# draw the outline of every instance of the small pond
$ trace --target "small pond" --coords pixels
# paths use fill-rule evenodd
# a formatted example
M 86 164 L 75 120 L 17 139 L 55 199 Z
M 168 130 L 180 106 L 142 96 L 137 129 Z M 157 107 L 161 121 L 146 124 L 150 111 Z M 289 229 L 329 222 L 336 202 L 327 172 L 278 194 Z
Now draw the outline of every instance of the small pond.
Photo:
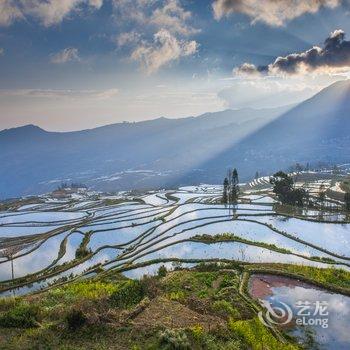
M 269 324 L 268 315 L 276 311 L 277 317 L 272 317 L 272 322 L 282 328 L 289 334 L 293 336 L 300 342 L 310 344 L 310 349 L 346 350 L 350 349 L 350 297 L 330 292 L 316 287 L 312 285 L 293 279 L 284 277 L 268 275 L 253 275 L 250 281 L 249 292 L 254 299 L 258 299 L 266 306 L 272 306 L 272 312 L 264 312 L 262 316 L 265 321 Z M 282 316 L 281 308 L 284 310 L 284 315 Z

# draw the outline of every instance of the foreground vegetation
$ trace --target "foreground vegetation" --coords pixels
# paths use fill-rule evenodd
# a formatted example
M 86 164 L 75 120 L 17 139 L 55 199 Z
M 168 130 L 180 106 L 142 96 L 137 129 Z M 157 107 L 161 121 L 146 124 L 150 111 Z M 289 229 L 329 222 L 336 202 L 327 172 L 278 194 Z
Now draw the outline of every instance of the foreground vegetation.
M 238 269 L 234 264 L 200 264 L 189 271 L 178 266 L 172 273 L 163 266 L 159 269 L 157 277 L 143 277 L 140 281 L 128 279 L 118 274 L 110 274 L 104 277 L 78 281 L 39 293 L 22 297 L 0 299 L 0 349 L 180 349 L 246 349 L 289 350 L 301 348 L 291 339 L 264 327 L 257 319 L 257 305 L 244 290 L 247 288 L 241 285 L 247 283 L 247 279 L 241 278 L 242 272 L 249 275 L 249 271 L 284 271 L 289 275 L 303 276 L 309 280 L 326 285 L 334 285 L 350 292 L 350 273 L 333 269 L 321 269 L 310 267 L 278 264 L 260 265 L 241 265 Z

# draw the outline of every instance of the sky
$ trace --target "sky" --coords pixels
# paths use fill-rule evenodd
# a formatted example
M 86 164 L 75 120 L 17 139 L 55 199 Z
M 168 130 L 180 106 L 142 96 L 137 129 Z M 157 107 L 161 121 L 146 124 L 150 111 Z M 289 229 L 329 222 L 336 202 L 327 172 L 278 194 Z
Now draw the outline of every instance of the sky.
M 252 108 L 270 108 L 301 102 L 337 80 L 346 79 L 350 74 L 350 0 L 89 0 L 0 0 L 0 129 L 35 124 L 47 130 L 58 131 L 79 130 L 118 122 L 147 120 L 160 117 L 179 118 L 227 109 Z

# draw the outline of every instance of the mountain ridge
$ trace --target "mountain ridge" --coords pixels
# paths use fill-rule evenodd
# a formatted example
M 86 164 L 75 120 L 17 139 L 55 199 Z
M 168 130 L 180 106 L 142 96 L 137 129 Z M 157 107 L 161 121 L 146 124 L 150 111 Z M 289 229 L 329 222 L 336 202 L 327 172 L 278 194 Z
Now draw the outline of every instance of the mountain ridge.
M 252 178 L 256 171 L 267 173 L 290 165 L 295 162 L 331 162 L 350 161 L 347 150 L 350 145 L 350 122 L 348 117 L 350 110 L 350 81 L 333 84 L 313 97 L 295 106 L 259 110 L 255 109 L 231 110 L 209 113 L 196 117 L 173 119 L 163 117 L 146 121 L 130 123 L 117 123 L 96 128 L 69 132 L 56 132 L 46 131 L 37 126 L 29 125 L 0 132 L 0 159 L 2 166 L 0 170 L 0 197 L 4 198 L 12 196 L 35 194 L 53 189 L 61 181 L 85 182 L 92 188 L 107 190 L 116 190 L 138 188 L 171 187 L 184 184 L 194 184 L 200 182 L 221 182 L 227 168 L 234 166 L 239 168 L 241 179 L 246 180 Z M 141 173 L 147 170 L 153 173 L 146 173 Z M 116 180 L 104 180 L 109 177 Z
M 40 126 L 35 124 L 26 124 L 9 128 L 0 129 L 0 134 L 6 132 L 13 130 L 30 129 L 37 129 L 49 133 L 74 133 L 79 132 L 90 131 L 98 129 L 106 128 L 119 125 L 131 125 L 147 123 L 155 122 L 160 121 L 173 121 L 195 119 L 209 117 L 213 115 L 230 112 L 255 112 L 274 111 L 287 109 L 294 105 L 286 105 L 284 106 L 268 108 L 253 108 L 249 107 L 236 109 L 227 109 L 215 112 L 208 112 L 201 114 L 197 116 L 191 116 L 175 118 L 171 118 L 164 116 L 152 119 L 143 120 L 139 121 L 126 121 L 108 124 L 84 129 L 63 131 L 53 130 L 47 130 Z

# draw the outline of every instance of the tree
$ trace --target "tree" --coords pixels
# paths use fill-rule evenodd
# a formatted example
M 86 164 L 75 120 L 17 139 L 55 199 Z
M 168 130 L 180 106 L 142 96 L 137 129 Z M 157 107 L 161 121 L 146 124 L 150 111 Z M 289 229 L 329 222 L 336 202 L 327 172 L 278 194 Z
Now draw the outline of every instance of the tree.
M 319 195 L 318 193 L 319 200 L 322 206 L 324 206 L 325 199 L 326 195 L 325 186 L 322 184 L 319 189 Z
M 239 188 L 238 183 L 239 183 L 238 172 L 236 168 L 233 170 L 229 169 L 227 178 L 228 182 L 227 192 L 228 196 L 228 203 L 231 204 L 236 203 L 238 199 L 239 192 Z
M 300 163 L 296 163 L 295 166 L 296 173 L 297 172 L 302 172 L 303 171 L 303 167 Z
M 344 198 L 345 202 L 345 207 L 347 211 L 350 211 L 350 192 L 348 192 L 346 193 L 345 194 Z
M 231 208 L 231 204 L 237 203 L 238 198 L 239 194 L 239 182 L 238 173 L 237 169 L 231 170 L 233 169 L 229 169 L 227 175 L 227 176 L 224 180 L 223 184 L 223 188 L 222 203 L 230 205 L 229 206 L 229 211 Z
M 335 175 L 340 174 L 341 171 L 340 170 L 338 166 L 336 165 L 334 165 L 332 171 L 333 174 Z
M 309 194 L 306 190 L 301 188 L 295 189 L 294 184 L 293 178 L 287 174 L 281 171 L 279 171 L 273 175 L 270 179 L 270 183 L 274 185 L 273 190 L 277 197 L 283 204 L 287 204 L 301 206 L 308 202 L 309 198 Z
M 224 180 L 223 185 L 223 191 L 222 202 L 223 204 L 227 204 L 228 202 L 228 190 L 229 182 L 227 178 L 227 176 Z
M 292 178 L 285 173 L 281 171 L 280 171 L 276 173 L 270 178 L 270 182 L 273 186 L 274 184 L 273 191 L 277 196 L 279 200 L 283 203 L 287 201 L 288 194 L 292 191 L 294 183 Z
M 161 265 L 158 270 L 158 276 L 161 277 L 165 277 L 167 274 L 167 268 L 163 265 Z
M 238 183 L 239 183 L 238 172 L 236 168 L 232 171 L 230 182 L 230 203 L 236 203 L 238 199 L 239 192 L 239 188 Z

